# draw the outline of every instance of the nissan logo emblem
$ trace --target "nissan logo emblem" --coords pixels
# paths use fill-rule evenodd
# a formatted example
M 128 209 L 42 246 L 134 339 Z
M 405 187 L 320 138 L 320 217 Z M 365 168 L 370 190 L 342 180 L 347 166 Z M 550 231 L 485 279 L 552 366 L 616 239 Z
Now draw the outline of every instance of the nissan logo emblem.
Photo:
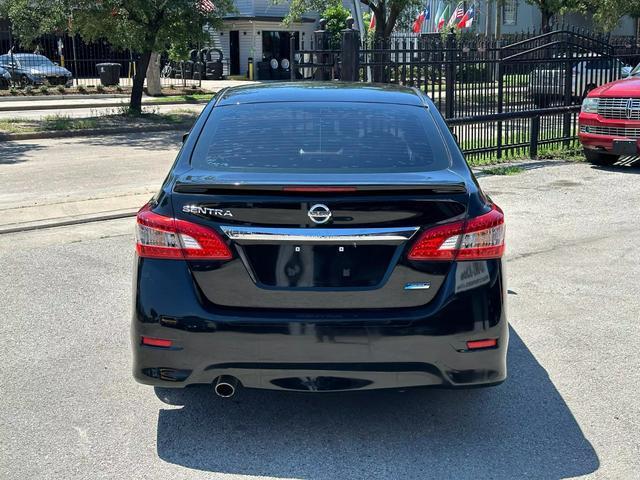
M 309 218 L 316 224 L 323 224 L 329 221 L 332 215 L 331 211 L 326 205 L 322 204 L 315 204 L 309 209 L 308 214 Z

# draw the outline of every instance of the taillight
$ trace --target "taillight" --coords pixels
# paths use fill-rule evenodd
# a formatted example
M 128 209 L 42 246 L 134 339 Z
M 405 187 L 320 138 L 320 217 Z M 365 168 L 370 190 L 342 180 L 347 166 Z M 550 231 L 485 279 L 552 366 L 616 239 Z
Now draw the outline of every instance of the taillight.
M 146 205 L 137 213 L 136 244 L 136 249 L 139 256 L 149 258 L 179 259 L 196 260 L 228 260 L 232 258 L 231 251 L 215 231 L 205 227 L 183 220 L 164 216 L 151 212 L 150 205 Z
M 503 211 L 496 205 L 492 205 L 490 212 L 468 220 L 443 225 L 424 231 L 413 246 L 407 257 L 411 260 L 477 260 L 499 258 L 504 254 L 504 237 L 505 229 Z

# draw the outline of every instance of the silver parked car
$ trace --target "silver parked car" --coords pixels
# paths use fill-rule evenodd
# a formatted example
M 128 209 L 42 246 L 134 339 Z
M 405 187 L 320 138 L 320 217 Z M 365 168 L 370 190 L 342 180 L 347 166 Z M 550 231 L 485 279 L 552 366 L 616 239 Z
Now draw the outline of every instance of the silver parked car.
M 629 76 L 632 67 L 623 63 L 619 60 L 612 57 L 597 56 L 592 58 L 575 61 L 571 68 L 571 99 L 576 100 L 582 98 L 592 89 L 602 84 Z M 566 58 L 555 58 L 550 61 L 548 66 L 533 70 L 529 75 L 528 88 L 530 96 L 537 107 L 545 107 L 560 103 L 565 97 Z
M 2 67 L 0 67 L 0 89 L 8 89 L 11 83 L 11 74 L 7 70 Z
M 72 86 L 72 73 L 65 68 L 58 65 L 43 55 L 23 53 L 10 54 L 0 55 L 0 66 L 9 72 L 14 82 L 23 86 L 30 85 L 59 85 Z

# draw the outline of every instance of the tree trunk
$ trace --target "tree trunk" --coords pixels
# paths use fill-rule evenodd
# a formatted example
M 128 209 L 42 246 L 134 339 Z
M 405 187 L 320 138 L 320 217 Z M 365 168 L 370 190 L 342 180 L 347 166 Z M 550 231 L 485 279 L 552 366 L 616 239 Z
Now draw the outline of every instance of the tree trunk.
M 381 8 L 375 13 L 376 17 L 375 33 L 372 47 L 377 50 L 384 50 L 388 49 L 388 38 L 385 36 L 386 24 L 385 12 L 384 8 Z M 375 64 L 372 69 L 373 81 L 379 83 L 385 83 L 387 75 L 386 74 L 387 70 L 386 65 L 388 56 L 385 52 L 379 51 L 373 54 L 373 60 Z
M 160 54 L 156 52 L 153 52 L 150 57 L 149 64 L 146 74 L 147 80 L 147 94 L 151 96 L 160 96 L 162 92 L 161 91 L 160 66 Z
M 551 28 L 550 24 L 553 14 L 547 11 L 541 11 L 541 25 L 542 33 L 546 33 L 550 32 Z
M 142 53 L 136 66 L 136 72 L 134 76 L 129 108 L 132 113 L 141 113 L 142 109 L 142 98 L 146 74 L 152 52 L 148 51 L 143 53 Z

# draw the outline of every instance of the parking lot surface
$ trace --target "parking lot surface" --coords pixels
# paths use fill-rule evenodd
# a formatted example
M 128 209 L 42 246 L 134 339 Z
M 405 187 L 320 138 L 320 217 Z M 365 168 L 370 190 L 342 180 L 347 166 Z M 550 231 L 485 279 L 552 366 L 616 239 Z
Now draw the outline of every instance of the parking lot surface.
M 635 479 L 640 468 L 640 357 L 636 350 L 640 336 L 639 167 L 596 168 L 582 163 L 536 162 L 516 176 L 479 176 L 484 189 L 503 207 L 507 221 L 508 314 L 511 325 L 508 380 L 498 388 L 470 390 L 428 390 L 343 394 L 296 394 L 245 390 L 231 400 L 218 399 L 207 386 L 184 390 L 155 389 L 134 383 L 130 371 L 129 330 L 133 252 L 132 218 L 0 236 L 0 392 L 0 479 L 45 478 L 287 478 L 332 479 L 368 478 L 547 479 L 581 477 L 613 479 Z

